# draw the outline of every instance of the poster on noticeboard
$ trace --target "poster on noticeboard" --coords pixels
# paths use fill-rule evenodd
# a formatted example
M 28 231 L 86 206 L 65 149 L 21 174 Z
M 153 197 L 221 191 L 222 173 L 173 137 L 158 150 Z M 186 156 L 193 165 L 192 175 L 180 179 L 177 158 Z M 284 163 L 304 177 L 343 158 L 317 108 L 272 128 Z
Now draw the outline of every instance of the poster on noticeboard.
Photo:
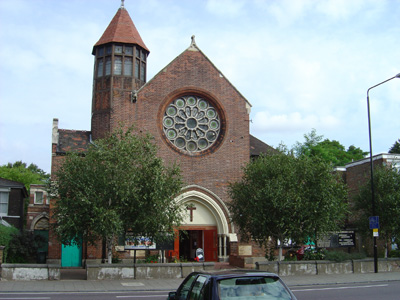
M 131 235 L 127 232 L 125 239 L 125 247 L 124 245 L 125 250 L 155 250 L 156 248 L 156 243 L 149 238 L 148 237 L 140 236 L 141 237 Z

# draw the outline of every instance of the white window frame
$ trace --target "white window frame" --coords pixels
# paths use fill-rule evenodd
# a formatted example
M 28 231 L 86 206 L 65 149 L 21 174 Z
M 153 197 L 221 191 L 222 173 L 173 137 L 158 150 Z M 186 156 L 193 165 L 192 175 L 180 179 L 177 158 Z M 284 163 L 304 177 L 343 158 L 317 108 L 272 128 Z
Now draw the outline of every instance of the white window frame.
M 0 211 L 0 216 L 8 216 L 9 202 L 9 196 L 11 189 L 9 188 L 0 188 L 0 192 L 3 193 L 7 193 L 7 197 L 6 202 L 1 202 L 1 205 L 6 205 L 7 209 L 7 211 L 8 212 L 4 213 Z M 1 196 L 0 198 L 1 200 Z
M 44 198 L 45 194 L 45 192 L 44 191 L 36 190 L 38 191 L 34 191 L 34 204 L 38 205 L 42 205 L 45 204 Z M 37 193 L 41 193 L 42 195 L 41 202 L 39 202 L 37 197 Z

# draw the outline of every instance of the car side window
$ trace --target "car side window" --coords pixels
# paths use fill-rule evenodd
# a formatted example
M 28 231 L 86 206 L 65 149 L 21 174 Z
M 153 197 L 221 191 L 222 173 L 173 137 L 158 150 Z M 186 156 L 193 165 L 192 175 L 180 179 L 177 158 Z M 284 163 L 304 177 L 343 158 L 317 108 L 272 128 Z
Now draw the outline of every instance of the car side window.
M 197 275 L 196 273 L 186 278 L 186 279 L 182 284 L 180 287 L 180 288 L 177 293 L 177 299 L 182 300 L 186 300 L 188 295 L 188 293 L 193 282 Z
M 198 276 L 192 287 L 191 292 L 190 290 L 189 300 L 203 300 L 204 298 L 204 287 L 207 280 L 207 277 L 205 276 L 199 275 L 201 276 Z

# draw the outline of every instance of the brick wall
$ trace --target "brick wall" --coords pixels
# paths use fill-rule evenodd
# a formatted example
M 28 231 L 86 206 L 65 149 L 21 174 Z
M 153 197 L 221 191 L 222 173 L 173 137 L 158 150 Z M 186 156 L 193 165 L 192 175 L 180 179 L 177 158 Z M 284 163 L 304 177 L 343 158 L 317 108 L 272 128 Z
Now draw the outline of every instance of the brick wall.
M 199 185 L 212 191 L 225 201 L 229 201 L 227 194 L 227 187 L 229 182 L 239 179 L 242 173 L 241 167 L 249 161 L 249 118 L 246 108 L 246 101 L 201 52 L 197 51 L 185 51 L 159 73 L 139 91 L 136 104 L 130 101 L 130 95 L 124 91 L 114 90 L 112 106 L 111 124 L 110 129 L 115 130 L 123 120 L 126 126 L 134 125 L 139 129 L 152 134 L 159 148 L 159 155 L 167 162 L 178 162 L 183 172 L 184 180 L 187 185 Z M 194 94 L 203 96 L 215 105 L 222 117 L 225 130 L 218 148 L 203 155 L 197 156 L 191 156 L 180 153 L 170 146 L 168 141 L 164 139 L 161 121 L 166 107 L 176 97 L 187 94 Z

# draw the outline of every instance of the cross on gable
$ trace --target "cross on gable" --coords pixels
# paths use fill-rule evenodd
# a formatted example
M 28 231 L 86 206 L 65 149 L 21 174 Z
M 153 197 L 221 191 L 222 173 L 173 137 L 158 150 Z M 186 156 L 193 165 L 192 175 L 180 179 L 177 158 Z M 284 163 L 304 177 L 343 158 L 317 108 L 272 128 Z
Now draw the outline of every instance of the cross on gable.
M 188 206 L 187 209 L 188 210 L 190 211 L 190 222 L 193 222 L 193 210 L 196 210 L 196 207 L 192 206 Z

